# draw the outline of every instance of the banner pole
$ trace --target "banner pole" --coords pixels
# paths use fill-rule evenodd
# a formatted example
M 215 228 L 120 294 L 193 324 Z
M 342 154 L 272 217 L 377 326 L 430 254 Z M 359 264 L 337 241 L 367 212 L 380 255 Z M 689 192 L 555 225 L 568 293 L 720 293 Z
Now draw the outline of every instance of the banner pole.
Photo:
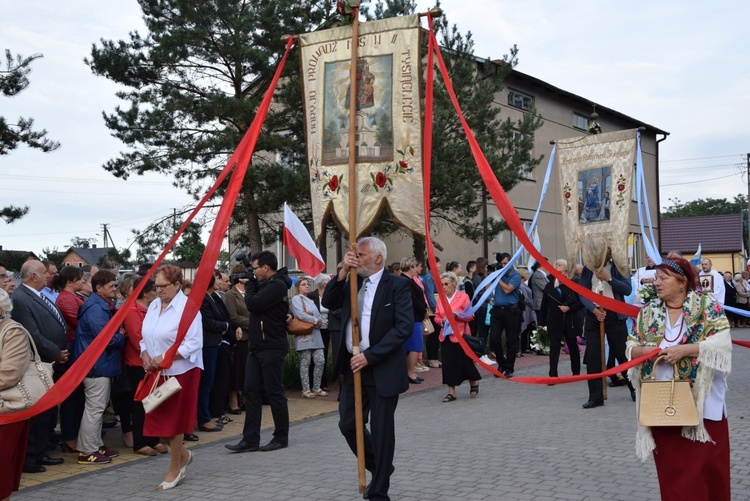
M 357 210 L 356 201 L 357 187 L 356 164 L 356 131 L 357 97 L 358 88 L 357 75 L 358 25 L 358 5 L 352 10 L 352 30 L 349 105 L 349 170 L 349 238 L 350 250 L 357 252 Z M 364 495 L 366 488 L 364 436 L 364 423 L 362 401 L 361 372 L 353 373 L 356 439 L 359 493 Z M 350 304 L 352 331 L 352 349 L 353 355 L 359 354 L 360 335 L 358 318 L 359 314 L 357 297 L 358 293 L 357 272 L 355 268 L 351 268 L 349 277 L 350 285 Z
M 603 373 L 606 369 L 605 342 L 605 321 L 599 321 L 600 331 L 600 347 L 601 369 Z M 607 400 L 607 377 L 602 375 L 603 400 Z M 600 306 L 600 308 L 606 312 L 606 309 Z

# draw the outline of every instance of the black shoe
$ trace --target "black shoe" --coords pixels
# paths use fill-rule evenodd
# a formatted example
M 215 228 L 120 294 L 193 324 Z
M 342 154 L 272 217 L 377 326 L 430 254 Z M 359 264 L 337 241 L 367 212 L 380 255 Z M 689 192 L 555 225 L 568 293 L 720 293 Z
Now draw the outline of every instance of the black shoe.
M 408 378 L 410 383 L 413 384 L 421 384 L 421 381 L 419 379 L 415 378 Z
M 287 443 L 283 443 L 274 439 L 267 444 L 261 447 L 260 446 L 260 451 L 264 451 L 265 452 L 269 451 L 273 451 L 289 447 Z
M 234 445 L 225 445 L 225 447 L 231 451 L 239 453 L 242 452 L 255 452 L 261 450 L 258 445 L 251 445 L 250 443 L 243 439 L 238 444 Z
M 585 403 L 581 406 L 585 409 L 588 409 L 604 405 L 603 401 L 600 401 L 590 400 Z
M 425 381 L 424 380 L 424 378 L 418 377 L 416 377 L 417 380 L 421 382 Z
M 209 428 L 204 425 L 199 425 L 198 428 L 200 431 L 207 432 L 219 432 L 223 430 L 223 425 L 219 424 L 221 423 L 216 423 L 215 427 Z
M 195 442 L 200 440 L 199 436 L 195 434 L 184 434 L 183 438 L 184 438 L 185 441 Z
M 32 465 L 30 466 L 24 465 L 23 470 L 24 473 L 41 473 L 46 472 L 46 468 L 39 464 L 35 464 L 37 465 Z
M 238 408 L 236 409 L 230 409 L 232 408 L 226 410 L 227 414 L 236 415 L 240 415 L 242 412 L 242 410 Z
M 636 400 L 636 392 L 634 387 L 630 381 L 627 381 L 627 385 L 630 391 L 632 401 L 635 402 Z
M 514 372 L 511 370 L 507 370 L 504 372 L 504 376 L 509 379 L 514 377 Z
M 63 463 L 65 459 L 61 458 L 52 458 L 47 456 L 43 456 L 39 461 L 39 464 L 42 465 L 48 466 L 55 465 L 59 465 Z
M 623 379 L 619 379 L 615 381 L 611 381 L 608 385 L 610 387 L 619 387 L 624 386 L 628 383 Z

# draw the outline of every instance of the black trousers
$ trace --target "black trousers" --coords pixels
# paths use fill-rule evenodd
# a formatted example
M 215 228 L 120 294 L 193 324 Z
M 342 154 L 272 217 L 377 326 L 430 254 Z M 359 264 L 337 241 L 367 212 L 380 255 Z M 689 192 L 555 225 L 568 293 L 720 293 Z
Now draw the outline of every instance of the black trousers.
M 50 409 L 30 418 L 30 425 L 26 455 L 25 460 L 25 466 L 30 467 L 37 466 L 42 458 L 47 455 L 47 447 L 49 443 L 49 432 L 51 424 L 56 422 L 58 409 L 56 405 Z
M 561 348 L 561 343 L 564 339 L 570 353 L 571 369 L 573 375 L 579 375 L 581 362 L 580 359 L 580 354 L 574 329 L 570 321 L 566 321 L 561 325 L 547 325 L 550 344 L 549 365 L 550 363 L 549 377 L 558 377 L 558 365 Z
M 591 312 L 587 312 L 584 329 L 586 337 L 586 348 L 585 357 L 587 368 L 587 374 L 602 372 L 601 357 L 600 323 Z M 608 311 L 605 320 L 605 333 L 610 352 L 620 364 L 626 363 L 625 348 L 627 337 L 627 329 L 625 320 L 620 320 L 614 312 Z M 603 393 L 602 378 L 588 380 L 589 400 L 599 402 L 603 402 Z M 627 381 L 627 371 L 622 371 L 622 375 Z M 618 378 L 611 377 L 613 381 Z
M 490 349 L 495 353 L 498 367 L 502 371 L 508 371 L 513 372 L 515 361 L 518 351 L 520 329 L 522 317 L 521 312 L 518 307 L 511 307 L 493 306 L 491 311 L 490 338 Z M 505 331 L 507 356 L 503 356 L 502 341 L 502 336 Z
M 273 435 L 275 440 L 284 444 L 288 444 L 289 422 L 289 414 L 287 400 L 284 390 L 283 379 L 284 360 L 288 351 L 284 349 L 269 349 L 249 353 L 247 358 L 245 392 L 246 414 L 243 432 L 244 439 L 251 445 L 259 445 L 263 398 L 264 393 L 270 405 L 275 428 Z
M 153 447 L 160 442 L 159 437 L 147 437 L 143 435 L 143 427 L 145 420 L 145 411 L 141 402 L 133 400 L 131 403 L 130 412 L 133 437 L 133 450 L 136 451 L 147 446 Z M 123 366 L 124 373 L 129 380 L 134 391 L 144 376 L 145 372 L 142 367 L 130 366 Z
M 232 365 L 232 347 L 226 343 L 222 343 L 219 347 L 216 363 L 214 382 L 211 388 L 209 396 L 209 411 L 212 418 L 218 418 L 224 415 L 228 404 L 229 393 Z
M 365 456 L 365 468 L 373 474 L 368 491 L 370 500 L 389 500 L 388 492 L 390 484 L 390 477 L 394 469 L 393 462 L 395 451 L 395 424 L 394 415 L 398 402 L 399 396 L 385 397 L 379 395 L 375 386 L 372 368 L 366 367 L 362 372 L 362 401 L 364 422 L 367 426 L 369 415 L 370 429 L 365 426 L 364 434 Z M 345 380 L 339 403 L 339 428 L 351 450 L 356 454 L 356 436 L 353 375 L 347 363 L 344 374 Z

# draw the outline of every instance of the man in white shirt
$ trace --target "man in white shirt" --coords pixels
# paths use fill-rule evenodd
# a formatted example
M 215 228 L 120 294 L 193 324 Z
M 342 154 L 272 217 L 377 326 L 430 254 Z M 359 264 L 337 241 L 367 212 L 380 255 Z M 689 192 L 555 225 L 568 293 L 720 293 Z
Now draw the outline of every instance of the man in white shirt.
M 702 269 L 699 275 L 699 283 L 704 292 L 712 292 L 717 301 L 723 305 L 725 301 L 725 287 L 723 278 L 717 271 L 712 269 L 712 261 L 707 258 L 703 258 L 701 262 L 701 267 Z

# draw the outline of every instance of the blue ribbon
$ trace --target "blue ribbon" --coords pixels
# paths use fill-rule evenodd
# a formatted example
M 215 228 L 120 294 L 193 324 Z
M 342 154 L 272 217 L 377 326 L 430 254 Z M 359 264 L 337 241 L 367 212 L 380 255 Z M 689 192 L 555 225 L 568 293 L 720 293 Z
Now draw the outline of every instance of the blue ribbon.
M 458 313 L 459 318 L 464 318 L 474 314 L 490 297 L 498 285 L 502 278 L 519 258 L 524 250 L 524 247 L 520 247 L 510 259 L 507 265 L 501 269 L 491 273 L 480 283 L 476 290 L 472 299 L 472 305 L 462 312 Z M 531 238 L 536 227 L 543 203 L 547 193 L 553 168 L 556 151 L 556 143 L 552 149 L 541 191 L 538 205 L 527 234 Z M 480 297 L 479 292 L 484 290 Z

